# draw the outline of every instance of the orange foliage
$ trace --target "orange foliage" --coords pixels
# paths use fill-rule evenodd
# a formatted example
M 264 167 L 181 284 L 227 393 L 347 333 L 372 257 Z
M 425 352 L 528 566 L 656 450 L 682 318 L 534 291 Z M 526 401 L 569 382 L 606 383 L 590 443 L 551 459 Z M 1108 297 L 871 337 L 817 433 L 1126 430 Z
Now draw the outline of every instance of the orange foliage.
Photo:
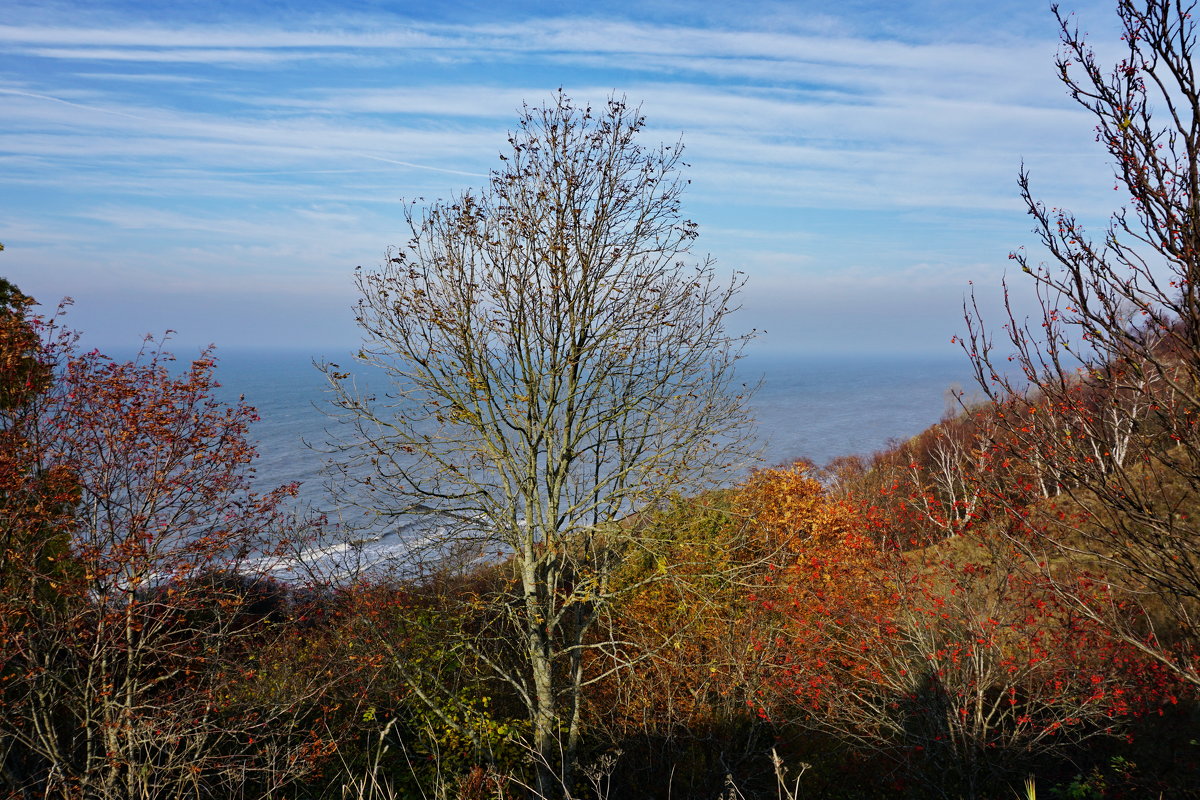
M 814 620 L 846 611 L 882 607 L 878 548 L 856 523 L 856 509 L 852 504 L 832 498 L 802 463 L 787 468 L 760 470 L 733 490 L 680 503 L 649 523 L 667 530 L 672 541 L 671 574 L 641 587 L 617 607 L 618 638 L 634 645 L 625 654 L 635 665 L 600 684 L 592 698 L 599 714 L 617 734 L 708 735 L 743 721 L 777 660 L 775 631 L 783 614 L 811 613 Z
M 801 467 L 756 473 L 738 502 L 767 534 L 787 544 L 794 558 L 781 566 L 771 588 L 758 593 L 764 609 L 774 616 L 774 628 L 758 631 L 757 647 L 768 654 L 772 671 L 757 700 L 763 716 L 834 735 L 905 773 L 918 765 L 936 775 L 946 791 L 972 795 L 987 777 L 1019 773 L 1027 759 L 1073 747 L 1086 738 L 1112 730 L 1121 718 L 1171 694 L 1163 688 L 1161 670 L 1149 672 L 1133 650 L 1105 640 L 1095 622 L 1029 578 L 1020 554 L 975 526 L 975 538 L 954 537 L 931 547 L 915 548 L 916 541 L 942 541 L 945 528 L 933 514 L 908 513 L 917 507 L 912 498 L 896 498 L 907 476 L 920 476 L 916 466 L 876 488 L 881 498 L 874 504 L 860 482 L 856 501 L 829 499 Z M 901 522 L 915 535 L 905 548 L 885 546 Z M 1146 692 L 1139 707 L 1132 702 L 1135 683 Z M 954 469 L 972 469 L 976 464 L 964 459 Z
M 738 495 L 737 507 L 752 520 L 759 533 L 780 544 L 779 556 L 759 596 L 766 609 L 785 615 L 791 626 L 804 631 L 813 648 L 820 648 L 830 626 L 840 627 L 847 618 L 870 618 L 885 614 L 895 601 L 889 571 L 897 562 L 897 556 L 879 545 L 855 504 L 830 497 L 802 463 L 788 468 L 755 472 Z M 758 647 L 785 646 L 783 638 L 762 637 Z M 797 658 L 805 655 L 795 652 L 800 640 L 794 634 L 786 645 Z
M 46 589 L 45 581 L 27 579 L 34 575 L 44 578 L 61 571 L 57 563 L 66 550 L 65 533 L 77 495 L 77 483 L 73 472 L 66 465 L 54 463 L 46 446 L 42 409 L 50 401 L 54 352 L 41 341 L 41 322 L 27 314 L 34 301 L 0 279 L 0 583 L 5 595 L 23 595 L 27 602 Z
M 735 493 L 734 510 L 751 520 L 758 535 L 788 551 L 811 549 L 814 545 L 829 546 L 843 540 L 854 531 L 854 509 L 849 504 L 831 499 L 821 484 L 811 476 L 809 466 L 803 462 L 797 462 L 789 467 L 758 470 Z

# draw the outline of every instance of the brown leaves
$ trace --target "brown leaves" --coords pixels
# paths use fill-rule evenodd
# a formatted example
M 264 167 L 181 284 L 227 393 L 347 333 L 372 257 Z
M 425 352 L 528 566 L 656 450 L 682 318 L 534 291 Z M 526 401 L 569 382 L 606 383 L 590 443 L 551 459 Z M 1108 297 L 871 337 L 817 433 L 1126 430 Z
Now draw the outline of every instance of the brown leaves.
M 29 790 L 51 796 L 68 791 L 98 798 L 175 794 L 180 786 L 216 785 L 231 776 L 229 755 L 263 740 L 269 722 L 284 711 L 240 707 L 237 684 L 256 675 L 239 661 L 279 632 L 258 624 L 278 598 L 263 570 L 270 531 L 282 519 L 278 503 L 295 490 L 292 486 L 259 496 L 248 487 L 255 450 L 246 437 L 255 412 L 243 403 L 226 406 L 215 399 L 215 363 L 209 350 L 179 373 L 171 356 L 153 342 L 132 362 L 116 362 L 95 352 L 76 354 L 71 335 L 24 314 L 24 301 L 0 315 L 0 375 L 6 388 L 0 414 L 0 501 L 0 736 L 20 753 Z M 245 781 L 245 764 L 233 771 Z

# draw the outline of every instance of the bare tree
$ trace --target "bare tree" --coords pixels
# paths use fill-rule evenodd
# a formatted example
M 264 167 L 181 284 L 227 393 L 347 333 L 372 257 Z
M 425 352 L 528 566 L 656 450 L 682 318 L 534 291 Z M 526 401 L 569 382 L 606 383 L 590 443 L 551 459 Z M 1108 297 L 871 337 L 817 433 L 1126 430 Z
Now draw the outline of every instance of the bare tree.
M 1117 211 L 1098 241 L 1070 213 L 1042 205 L 1033 198 L 1027 173 L 1021 173 L 1020 189 L 1051 263 L 1038 265 L 1021 250 L 1011 256 L 1035 285 L 1042 309 L 1031 324 L 1009 309 L 1004 336 L 1007 361 L 982 323 L 976 305 L 968 308 L 966 346 L 981 385 L 1000 406 L 1003 431 L 997 439 L 998 454 L 1036 465 L 1047 514 L 1033 514 L 1019 531 L 1032 562 L 1045 565 L 1045 578 L 1079 609 L 1103 621 L 1112 635 L 1134 645 L 1193 685 L 1200 685 L 1200 507 L 1200 210 L 1200 91 L 1192 63 L 1196 40 L 1195 4 L 1173 0 L 1120 0 L 1117 11 L 1124 28 L 1125 58 L 1106 73 L 1070 18 L 1054 8 L 1064 42 L 1057 68 L 1072 98 L 1095 117 L 1097 139 L 1113 157 L 1117 186 L 1129 193 L 1131 207 Z M 1065 563 L 1099 572 L 1110 591 L 1102 594 L 1071 578 Z M 1133 617 L 1119 610 L 1140 608 Z
M 649 547 L 627 520 L 631 512 L 730 475 L 743 451 L 749 424 L 732 370 L 747 336 L 730 336 L 724 329 L 742 278 L 718 279 L 711 261 L 689 261 L 697 226 L 680 215 L 682 146 L 645 147 L 636 140 L 645 120 L 620 98 L 597 110 L 577 106 L 560 92 L 543 107 L 526 107 L 487 188 L 408 212 L 411 239 L 377 271 L 359 273 L 357 319 L 366 340 L 357 359 L 384 372 L 392 387 L 385 396 L 362 393 L 337 365 L 325 365 L 339 408 L 353 423 L 355 435 L 342 441 L 341 468 L 376 513 L 386 516 L 432 515 L 420 552 L 463 558 L 502 556 L 512 568 L 511 591 L 494 598 L 516 655 L 508 662 L 482 646 L 476 651 L 521 698 L 531 719 L 541 792 L 568 785 L 581 733 L 582 698 L 595 652 L 614 652 L 617 643 L 588 637 L 614 590 L 609 577 L 630 548 Z

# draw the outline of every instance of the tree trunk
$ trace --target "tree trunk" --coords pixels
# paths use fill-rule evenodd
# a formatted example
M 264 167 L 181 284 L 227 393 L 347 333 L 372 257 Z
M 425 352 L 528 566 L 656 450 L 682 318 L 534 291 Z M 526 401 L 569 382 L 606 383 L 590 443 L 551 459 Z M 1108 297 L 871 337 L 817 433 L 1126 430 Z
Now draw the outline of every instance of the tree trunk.
M 566 790 L 563 784 L 563 755 L 558 737 L 558 719 L 553 682 L 552 665 L 544 626 L 531 619 L 530 627 L 529 653 L 535 690 L 533 715 L 534 737 L 534 747 L 537 759 L 537 791 L 541 798 L 556 798 Z

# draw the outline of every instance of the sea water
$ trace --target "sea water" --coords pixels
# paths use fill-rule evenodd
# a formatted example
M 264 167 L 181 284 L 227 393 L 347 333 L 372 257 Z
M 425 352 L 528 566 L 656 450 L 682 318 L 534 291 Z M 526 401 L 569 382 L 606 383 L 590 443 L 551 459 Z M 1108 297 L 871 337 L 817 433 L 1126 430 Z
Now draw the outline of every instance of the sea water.
M 951 392 L 965 388 L 970 394 L 970 365 L 959 352 L 934 355 L 835 355 L 817 354 L 750 356 L 739 362 L 739 381 L 760 386 L 749 402 L 761 451 L 761 466 L 772 466 L 803 457 L 821 465 L 836 457 L 855 454 L 868 456 L 893 442 L 913 436 L 956 407 Z M 231 351 L 217 354 L 221 400 L 232 401 L 243 395 L 261 417 L 251 431 L 261 453 L 256 468 L 256 487 L 263 488 L 299 481 L 305 498 L 318 506 L 323 489 L 322 469 L 329 457 L 325 443 L 345 434 L 331 415 L 330 397 L 324 376 L 315 368 L 313 355 L 294 352 Z M 370 390 L 383 393 L 388 388 L 378 375 L 365 375 Z M 355 370 L 352 358 L 331 356 L 344 369 Z
M 970 365 L 962 355 L 951 352 L 944 355 L 840 355 L 816 354 L 747 357 L 738 363 L 738 383 L 758 387 L 749 402 L 760 452 L 759 466 L 771 466 L 805 458 L 821 466 L 840 455 L 868 456 L 896 441 L 912 437 L 956 407 L 955 392 L 969 387 Z M 231 351 L 218 354 L 219 399 L 234 403 L 240 396 L 257 409 L 260 419 L 250 431 L 260 453 L 252 485 L 261 492 L 292 481 L 300 483 L 299 506 L 328 514 L 323 536 L 296 559 L 275 563 L 269 568 L 286 581 L 310 571 L 338 580 L 362 570 L 401 565 L 415 543 L 437 535 L 442 528 L 436 517 L 380 517 L 354 505 L 355 492 L 331 495 L 325 468 L 330 457 L 328 442 L 347 437 L 332 414 L 327 382 L 309 354 L 292 352 Z M 357 369 L 351 356 L 328 358 L 355 374 L 361 388 L 382 395 L 390 389 L 380 373 Z M 745 474 L 745 470 L 727 477 L 732 481 Z

